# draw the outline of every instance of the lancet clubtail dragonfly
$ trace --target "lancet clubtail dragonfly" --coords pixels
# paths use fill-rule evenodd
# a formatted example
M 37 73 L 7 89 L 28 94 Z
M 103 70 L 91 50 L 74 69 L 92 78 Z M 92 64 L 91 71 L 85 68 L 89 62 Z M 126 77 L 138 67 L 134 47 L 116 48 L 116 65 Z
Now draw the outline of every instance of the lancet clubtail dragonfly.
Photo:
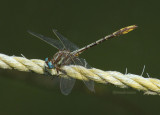
M 66 73 L 60 69 L 62 68 L 60 67 L 67 65 L 77 65 L 86 66 L 87 62 L 83 59 L 78 57 L 80 54 L 88 49 L 101 43 L 114 37 L 125 34 L 133 30 L 138 26 L 134 25 L 130 25 L 132 26 L 128 26 L 119 30 L 92 43 L 82 48 L 79 48 L 74 44 L 68 40 L 63 36 L 55 30 L 53 30 L 54 33 L 59 40 L 51 39 L 53 38 L 46 37 L 40 34 L 38 34 L 30 31 L 28 32 L 34 36 L 35 36 L 49 44 L 54 47 L 58 49 L 59 51 L 55 54 L 54 54 L 53 58 L 46 58 L 45 61 L 46 64 L 48 69 L 55 69 L 57 72 L 58 74 L 59 72 Z M 64 95 L 68 95 L 71 91 L 75 83 L 75 79 L 68 76 L 66 78 L 62 78 L 61 76 L 60 87 L 61 91 Z M 94 92 L 94 83 L 93 81 L 88 79 L 89 80 L 83 80 L 85 84 L 88 88 L 90 91 Z

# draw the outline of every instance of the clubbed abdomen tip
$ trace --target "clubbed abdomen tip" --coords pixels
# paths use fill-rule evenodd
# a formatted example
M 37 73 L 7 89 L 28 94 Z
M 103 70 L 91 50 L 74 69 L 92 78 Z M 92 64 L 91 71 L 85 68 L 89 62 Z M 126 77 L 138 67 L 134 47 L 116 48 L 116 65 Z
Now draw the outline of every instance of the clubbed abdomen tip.
M 132 26 L 128 26 L 121 29 L 113 33 L 114 36 L 120 36 L 118 35 L 126 34 L 135 29 L 139 26 L 135 25 L 130 25 Z

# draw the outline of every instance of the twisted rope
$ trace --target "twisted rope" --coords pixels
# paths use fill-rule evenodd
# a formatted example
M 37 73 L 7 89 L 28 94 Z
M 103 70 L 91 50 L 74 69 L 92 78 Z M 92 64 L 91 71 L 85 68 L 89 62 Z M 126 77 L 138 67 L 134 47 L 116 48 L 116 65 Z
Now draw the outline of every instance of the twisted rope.
M 62 66 L 64 67 L 60 68 L 66 72 L 66 74 L 67 75 L 62 74 L 58 75 L 61 77 L 66 77 L 66 75 L 76 79 L 82 80 L 82 78 L 87 78 L 84 80 L 90 79 L 98 83 L 100 83 L 104 84 L 108 83 L 112 84 L 121 88 L 126 88 L 130 87 L 140 91 L 143 91 L 145 95 L 146 94 L 155 95 L 160 95 L 160 80 L 155 78 L 145 78 L 139 75 L 129 74 L 123 74 L 119 72 L 115 71 L 103 71 L 99 69 L 94 68 L 90 69 L 85 68 L 85 67 L 73 65 L 69 65 L 71 66 Z M 37 59 L 32 59 L 30 60 L 24 57 L 10 56 L 5 55 L 0 53 L 0 68 L 5 69 L 15 69 L 19 71 L 31 72 L 31 71 L 36 73 L 39 74 L 45 74 L 45 63 L 43 60 Z M 57 75 L 57 72 L 53 69 L 49 69 L 48 72 L 52 75 Z

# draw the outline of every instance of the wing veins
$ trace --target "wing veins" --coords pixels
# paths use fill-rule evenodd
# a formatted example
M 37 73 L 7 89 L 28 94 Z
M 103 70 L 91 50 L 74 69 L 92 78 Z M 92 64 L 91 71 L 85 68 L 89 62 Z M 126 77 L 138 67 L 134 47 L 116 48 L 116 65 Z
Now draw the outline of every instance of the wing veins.
M 73 43 L 70 41 L 65 37 L 59 33 L 58 34 L 57 30 L 53 29 L 53 31 L 56 36 L 60 41 L 63 45 L 66 50 L 74 51 L 75 50 L 79 49 L 78 46 L 77 46 Z
M 40 34 L 33 32 L 29 31 L 27 32 L 34 36 L 45 42 L 54 47 L 57 49 L 62 49 L 62 45 L 61 45 L 60 41 L 47 37 L 44 36 Z

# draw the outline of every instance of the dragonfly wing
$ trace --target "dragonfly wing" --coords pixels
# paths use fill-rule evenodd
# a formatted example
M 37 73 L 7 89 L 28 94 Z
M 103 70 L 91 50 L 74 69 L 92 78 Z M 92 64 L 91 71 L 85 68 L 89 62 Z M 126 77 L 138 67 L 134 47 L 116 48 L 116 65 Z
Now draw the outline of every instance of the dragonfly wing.
M 53 29 L 53 31 L 54 33 L 61 42 L 65 48 L 66 49 L 72 51 L 79 49 L 78 46 L 77 46 L 73 43 L 71 42 L 65 37 L 59 33 L 58 34 L 57 30 Z
M 59 40 L 51 39 L 53 38 L 46 37 L 40 34 L 33 32 L 29 31 L 27 32 L 34 36 L 49 44 L 54 47 L 58 49 L 63 49 L 64 48 Z
M 89 79 L 86 81 L 87 80 L 83 80 L 84 83 L 90 91 L 95 92 L 94 85 L 94 81 Z M 83 66 L 87 68 L 91 68 L 88 63 L 87 63 L 85 59 L 81 58 L 77 58 L 78 63 L 82 66 Z M 82 79 L 83 79 L 83 78 L 82 77 Z
M 83 80 L 84 83 L 90 91 L 95 92 L 94 83 L 94 81 L 90 80 L 87 81 Z
M 60 87 L 62 94 L 67 95 L 70 93 L 73 88 L 74 85 L 76 80 L 70 77 L 66 76 L 68 78 L 61 78 L 60 83 Z
M 83 75 L 82 79 L 84 83 L 90 91 L 95 92 L 94 85 L 94 81 L 87 78 L 86 77 L 85 79 Z M 79 58 L 77 57 L 73 59 L 72 58 L 74 65 L 79 65 L 84 67 L 89 68 L 89 66 L 87 62 L 86 63 L 85 59 Z M 81 71 L 83 73 L 84 73 L 83 70 L 78 70 Z M 87 80 L 86 81 L 86 79 L 87 79 Z

